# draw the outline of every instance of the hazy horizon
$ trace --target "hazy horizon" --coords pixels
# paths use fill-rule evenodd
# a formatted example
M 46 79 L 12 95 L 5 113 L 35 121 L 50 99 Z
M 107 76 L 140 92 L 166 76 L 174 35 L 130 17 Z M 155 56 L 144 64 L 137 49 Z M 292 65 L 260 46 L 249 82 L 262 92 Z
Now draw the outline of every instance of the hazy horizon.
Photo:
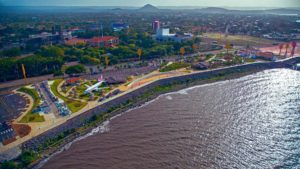
M 120 0 L 86 0 L 83 2 L 79 0 L 0 0 L 0 5 L 3 6 L 80 6 L 88 6 L 107 7 L 111 6 L 124 7 L 140 7 L 149 4 L 156 6 L 165 7 L 213 7 L 236 8 L 299 8 L 300 6 L 299 0 L 249 0 L 245 1 L 235 0 L 226 0 L 228 1 L 220 0 L 211 1 L 209 0 L 178 0 L 175 2 L 171 0 L 122 0 L 120 3 Z

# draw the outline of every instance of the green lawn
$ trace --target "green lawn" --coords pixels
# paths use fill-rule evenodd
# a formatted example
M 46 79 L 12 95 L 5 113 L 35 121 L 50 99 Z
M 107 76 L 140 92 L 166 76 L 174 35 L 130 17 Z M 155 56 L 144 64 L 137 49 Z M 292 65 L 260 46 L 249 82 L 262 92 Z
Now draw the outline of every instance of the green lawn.
M 41 99 L 38 94 L 34 89 L 26 88 L 27 87 L 23 87 L 19 89 L 18 90 L 18 91 L 29 94 L 33 99 L 34 101 L 33 106 L 29 112 L 20 120 L 21 123 L 38 122 L 43 122 L 45 121 L 44 117 L 36 113 L 33 113 L 32 111 L 37 108 L 40 103 Z
M 190 64 L 181 62 L 175 62 L 177 63 L 173 63 L 164 67 L 159 70 L 161 72 L 166 72 L 178 69 L 185 68 L 190 66 Z
M 57 97 L 63 100 L 72 113 L 74 113 L 80 110 L 87 105 L 87 103 L 78 101 L 78 100 L 71 99 L 64 96 L 59 93 L 57 89 L 59 84 L 63 81 L 62 79 L 59 79 L 55 80 L 53 84 L 51 86 L 51 90 L 54 94 Z

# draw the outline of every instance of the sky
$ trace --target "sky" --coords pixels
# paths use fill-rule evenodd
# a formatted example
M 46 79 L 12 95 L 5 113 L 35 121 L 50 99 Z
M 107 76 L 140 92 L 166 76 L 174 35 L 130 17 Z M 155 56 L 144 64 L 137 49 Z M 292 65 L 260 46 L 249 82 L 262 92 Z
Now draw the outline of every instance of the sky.
M 278 7 L 282 8 L 289 7 L 300 7 L 300 0 L 0 0 L 0 5 L 9 6 L 132 6 L 136 7 L 138 6 L 142 6 L 146 4 L 151 4 L 155 6 L 196 6 L 209 7 L 207 6 L 214 7 Z

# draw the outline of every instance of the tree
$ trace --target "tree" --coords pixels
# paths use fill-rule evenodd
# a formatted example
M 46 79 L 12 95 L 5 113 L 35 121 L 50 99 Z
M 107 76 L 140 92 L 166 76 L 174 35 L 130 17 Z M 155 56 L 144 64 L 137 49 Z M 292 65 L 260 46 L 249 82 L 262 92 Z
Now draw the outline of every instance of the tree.
M 51 46 L 47 47 L 43 47 L 40 53 L 42 56 L 49 57 L 63 57 L 64 55 L 64 50 L 58 47 L 54 46 Z
M 38 158 L 37 154 L 31 151 L 26 151 L 22 152 L 22 153 L 20 157 L 21 163 L 22 161 L 23 166 L 27 166 L 35 160 L 36 160 L 37 156 Z
M 137 52 L 138 56 L 139 56 L 139 60 L 141 60 L 142 50 L 140 47 Z
M 84 56 L 80 58 L 80 62 L 83 64 L 96 65 L 100 64 L 100 59 L 95 58 L 88 56 Z
M 61 58 L 47 58 L 37 55 L 34 55 L 19 59 L 11 58 L 6 58 L 0 59 L 0 81 L 5 81 L 18 79 L 23 78 L 22 74 L 21 65 L 24 64 L 26 71 L 27 77 L 32 77 L 46 74 L 50 74 L 54 72 L 55 71 L 60 70 L 64 62 Z
M 20 48 L 10 48 L 12 49 L 3 50 L 1 53 L 3 54 L 0 54 L 0 56 L 7 57 L 11 57 L 20 56 L 21 55 L 21 51 Z
M 83 73 L 87 71 L 86 70 L 84 66 L 80 64 L 79 65 L 71 66 L 66 68 L 65 73 L 70 75 L 71 74 Z
M 59 76 L 64 75 L 63 71 L 61 70 L 56 70 L 58 71 L 54 71 L 53 75 L 55 76 Z
M 76 48 L 69 48 L 65 50 L 65 54 L 67 55 L 80 57 L 83 56 L 84 52 L 83 50 Z
M 16 164 L 16 163 L 12 161 L 8 161 L 3 163 L 2 162 L 0 169 L 17 169 L 22 168 Z
M 180 54 L 183 56 L 185 53 L 185 49 L 186 48 L 182 47 L 180 49 Z

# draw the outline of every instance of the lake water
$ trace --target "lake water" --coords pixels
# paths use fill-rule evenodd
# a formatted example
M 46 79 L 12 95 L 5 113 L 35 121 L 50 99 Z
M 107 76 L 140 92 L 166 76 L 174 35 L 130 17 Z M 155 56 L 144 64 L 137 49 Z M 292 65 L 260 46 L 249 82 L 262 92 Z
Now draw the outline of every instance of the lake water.
M 139 108 L 127 112 L 109 121 L 106 125 L 102 126 L 100 131 L 84 139 L 74 142 L 70 148 L 52 157 L 42 168 L 49 169 L 59 169 L 63 168 L 82 169 L 92 168 L 99 169 L 177 169 L 220 168 L 300 168 L 300 72 L 287 69 L 272 69 L 237 79 L 199 86 L 163 95 Z

